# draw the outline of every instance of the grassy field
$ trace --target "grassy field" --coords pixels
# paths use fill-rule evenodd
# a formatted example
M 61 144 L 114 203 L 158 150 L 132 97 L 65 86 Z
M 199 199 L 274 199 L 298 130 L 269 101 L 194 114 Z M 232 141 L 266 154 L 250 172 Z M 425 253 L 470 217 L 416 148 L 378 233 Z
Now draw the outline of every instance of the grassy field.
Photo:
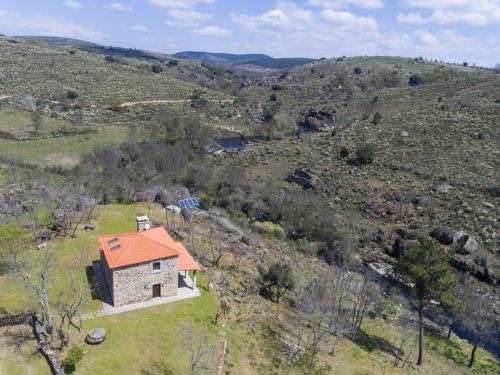
M 98 132 L 94 134 L 90 134 L 60 137 L 35 140 L 20 141 L 0 139 L 0 156 L 9 158 L 19 156 L 24 162 L 40 166 L 52 166 L 73 167 L 81 161 L 82 155 L 93 152 L 94 148 L 99 148 L 115 144 L 119 144 L 125 141 L 128 135 L 128 128 L 119 126 L 98 127 Z
M 0 131 L 8 133 L 18 139 L 27 138 L 31 138 L 35 136 L 32 121 L 31 112 L 9 108 L 0 110 Z M 55 132 L 62 131 L 60 130 L 74 128 L 69 121 L 43 116 L 42 123 L 38 133 L 38 137 L 43 137 Z

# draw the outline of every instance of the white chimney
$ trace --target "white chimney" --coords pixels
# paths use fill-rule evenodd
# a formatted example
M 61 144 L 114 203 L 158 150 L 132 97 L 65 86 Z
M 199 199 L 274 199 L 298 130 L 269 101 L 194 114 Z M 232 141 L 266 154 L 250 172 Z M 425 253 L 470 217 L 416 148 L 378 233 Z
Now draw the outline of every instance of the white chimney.
M 151 228 L 151 223 L 148 217 L 146 216 L 138 216 L 137 218 L 136 216 L 137 231 L 139 232 L 147 230 Z

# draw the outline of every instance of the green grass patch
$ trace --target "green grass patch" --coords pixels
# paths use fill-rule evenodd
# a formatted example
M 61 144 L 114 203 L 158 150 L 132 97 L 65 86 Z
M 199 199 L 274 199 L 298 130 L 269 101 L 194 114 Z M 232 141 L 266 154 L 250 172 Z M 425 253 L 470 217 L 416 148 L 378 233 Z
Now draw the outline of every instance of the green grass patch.
M 0 157 L 11 158 L 18 155 L 24 162 L 41 166 L 51 166 L 72 167 L 79 163 L 83 155 L 90 153 L 96 148 L 102 148 L 107 146 L 124 142 L 128 136 L 128 130 L 126 127 L 114 126 L 107 126 L 99 129 L 98 133 L 45 139 L 20 141 L 0 139 Z

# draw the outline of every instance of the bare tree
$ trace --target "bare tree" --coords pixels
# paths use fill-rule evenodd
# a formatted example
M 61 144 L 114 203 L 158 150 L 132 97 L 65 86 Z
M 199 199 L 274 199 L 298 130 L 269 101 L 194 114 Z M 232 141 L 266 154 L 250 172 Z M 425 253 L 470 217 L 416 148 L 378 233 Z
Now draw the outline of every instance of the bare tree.
M 193 220 L 194 218 L 191 209 L 187 208 L 182 208 L 181 213 L 182 216 L 184 220 L 187 225 L 188 238 L 188 242 L 193 243 L 194 239 L 193 238 Z
M 396 325 L 399 336 L 399 344 L 394 354 L 395 356 L 394 366 L 397 367 L 402 361 L 402 367 L 405 367 L 414 350 L 416 342 L 416 333 L 415 329 L 406 326 L 405 322 L 401 321 Z
M 484 340 L 493 333 L 496 328 L 498 328 L 498 318 L 494 313 L 486 297 L 478 295 L 472 295 L 467 299 L 466 318 L 473 331 L 473 347 L 468 365 L 469 369 L 473 367 L 475 361 L 475 357 L 477 349 Z
M 209 248 L 210 258 L 209 260 L 213 267 L 219 267 L 220 260 L 221 260 L 225 250 L 223 245 L 219 240 L 216 244 L 215 242 L 214 235 L 215 232 L 212 223 L 210 224 L 209 241 Z
M 335 336 L 330 353 L 330 355 L 334 355 L 336 346 L 339 342 L 340 338 L 350 332 L 352 328 L 350 321 L 349 308 L 348 304 L 352 287 L 353 279 L 353 274 L 347 269 L 347 263 L 343 263 L 344 267 L 338 267 L 332 266 L 330 270 L 330 275 L 329 279 L 331 290 L 331 309 L 329 319 L 329 332 Z
M 353 280 L 351 288 L 353 304 L 352 311 L 352 324 L 359 330 L 361 327 L 362 322 L 369 308 L 377 305 L 381 295 L 381 291 L 379 286 L 370 280 L 370 278 L 365 275 L 361 275 Z
M 31 117 L 32 121 L 32 125 L 35 133 L 35 137 L 38 138 L 39 131 L 42 125 L 42 121 L 43 117 L 42 110 L 39 106 L 35 106 L 35 108 L 33 112 Z
M 204 332 L 191 323 L 184 323 L 180 330 L 182 339 L 182 343 L 188 359 L 188 374 L 193 375 L 199 373 L 208 373 L 209 367 L 209 360 L 215 355 L 215 348 L 212 344 L 212 338 Z
M 316 365 L 317 358 L 321 345 L 329 333 L 328 328 L 332 306 L 327 278 L 319 277 L 310 282 L 303 290 L 297 301 L 297 308 L 299 313 L 298 338 L 298 346 L 304 346 L 304 342 L 307 342 L 304 352 L 304 359 L 305 365 L 308 370 L 312 370 Z M 310 334 L 304 336 L 303 327 L 303 320 L 310 331 Z
M 22 251 L 15 249 L 8 254 L 8 258 L 7 265 L 9 270 L 17 280 L 18 279 L 25 288 L 36 297 L 38 306 L 41 310 L 46 332 L 49 337 L 50 346 L 53 347 L 55 342 L 56 334 L 54 317 L 49 300 L 49 287 L 50 273 L 52 266 L 52 253 L 48 250 L 44 252 L 44 256 L 40 265 L 32 264 L 26 260 Z

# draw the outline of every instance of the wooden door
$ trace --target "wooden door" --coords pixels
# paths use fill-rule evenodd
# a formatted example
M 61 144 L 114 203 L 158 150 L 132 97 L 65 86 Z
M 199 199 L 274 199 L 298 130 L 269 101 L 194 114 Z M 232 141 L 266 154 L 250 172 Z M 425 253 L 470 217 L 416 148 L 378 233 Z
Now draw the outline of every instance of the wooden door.
M 161 284 L 157 284 L 153 285 L 152 294 L 153 292 L 153 298 L 157 298 L 161 297 Z

